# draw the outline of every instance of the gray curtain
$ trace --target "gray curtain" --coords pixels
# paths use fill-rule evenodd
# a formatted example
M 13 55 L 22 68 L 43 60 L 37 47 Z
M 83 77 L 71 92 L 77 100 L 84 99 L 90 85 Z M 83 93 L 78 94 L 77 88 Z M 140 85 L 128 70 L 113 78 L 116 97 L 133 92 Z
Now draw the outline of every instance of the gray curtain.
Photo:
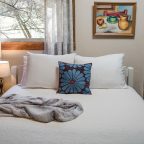
M 70 53 L 73 51 L 73 15 L 72 0 L 45 0 L 45 14 L 46 18 L 45 25 L 45 53 L 50 54 L 58 54 L 58 55 Z

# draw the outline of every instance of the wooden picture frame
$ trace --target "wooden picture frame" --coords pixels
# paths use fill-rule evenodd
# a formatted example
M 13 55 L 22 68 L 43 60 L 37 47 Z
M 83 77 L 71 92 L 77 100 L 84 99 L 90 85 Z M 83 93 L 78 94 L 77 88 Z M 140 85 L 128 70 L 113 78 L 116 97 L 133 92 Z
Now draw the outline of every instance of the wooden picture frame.
M 93 8 L 93 38 L 101 37 L 112 38 L 134 38 L 135 34 L 136 16 L 136 2 L 95 2 Z

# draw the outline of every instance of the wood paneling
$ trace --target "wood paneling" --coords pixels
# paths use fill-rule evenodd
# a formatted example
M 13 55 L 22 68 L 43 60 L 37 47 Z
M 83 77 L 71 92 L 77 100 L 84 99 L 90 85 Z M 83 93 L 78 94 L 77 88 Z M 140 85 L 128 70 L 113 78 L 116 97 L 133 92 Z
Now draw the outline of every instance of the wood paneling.
M 44 42 L 2 42 L 1 45 L 1 49 L 4 50 L 44 50 Z

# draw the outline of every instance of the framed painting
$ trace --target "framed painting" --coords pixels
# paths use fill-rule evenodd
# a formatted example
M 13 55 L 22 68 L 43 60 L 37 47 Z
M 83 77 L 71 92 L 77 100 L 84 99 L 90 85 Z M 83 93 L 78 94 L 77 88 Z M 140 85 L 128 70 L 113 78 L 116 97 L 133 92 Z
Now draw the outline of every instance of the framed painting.
M 135 36 L 135 32 L 136 14 L 136 3 L 134 2 L 95 2 L 93 8 L 93 38 L 102 37 L 115 37 L 113 38 L 124 37 L 131 38 Z

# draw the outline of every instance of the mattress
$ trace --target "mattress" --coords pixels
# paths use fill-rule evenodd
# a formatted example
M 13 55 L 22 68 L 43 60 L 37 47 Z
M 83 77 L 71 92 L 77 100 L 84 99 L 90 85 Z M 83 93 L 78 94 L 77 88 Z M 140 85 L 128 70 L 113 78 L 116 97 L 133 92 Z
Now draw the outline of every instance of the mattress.
M 24 95 L 45 97 L 54 98 L 64 98 L 62 99 L 77 101 L 81 103 L 84 109 L 84 113 L 76 119 L 72 121 L 60 123 L 60 122 L 41 123 L 27 119 L 10 117 L 0 117 L 0 144 L 144 144 L 144 102 L 142 98 L 137 94 L 133 88 L 129 87 L 126 89 L 92 89 L 92 95 L 70 94 L 71 95 L 57 94 L 56 90 L 50 89 L 23 89 L 19 86 L 14 86 L 3 95 L 4 97 L 8 94 L 17 94 Z

